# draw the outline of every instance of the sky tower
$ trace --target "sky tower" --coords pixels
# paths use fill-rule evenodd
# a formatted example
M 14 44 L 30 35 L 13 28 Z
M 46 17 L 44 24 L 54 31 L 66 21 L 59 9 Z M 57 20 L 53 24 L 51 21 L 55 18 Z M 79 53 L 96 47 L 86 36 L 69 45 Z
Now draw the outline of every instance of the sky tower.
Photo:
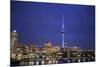
M 62 28 L 61 32 L 62 36 L 62 47 L 64 47 L 64 32 L 65 34 L 64 27 L 64 15 L 62 15 Z

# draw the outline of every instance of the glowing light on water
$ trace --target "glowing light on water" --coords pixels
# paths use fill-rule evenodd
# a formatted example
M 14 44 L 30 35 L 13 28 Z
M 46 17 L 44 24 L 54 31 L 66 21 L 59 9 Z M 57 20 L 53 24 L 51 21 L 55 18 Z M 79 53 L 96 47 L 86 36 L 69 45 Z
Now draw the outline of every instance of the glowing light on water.
M 71 60 L 68 60 L 68 64 L 70 61 Z
M 57 59 L 56 61 L 56 65 L 58 63 Z
M 52 62 L 54 65 L 54 60 Z
M 80 62 L 80 59 L 77 61 Z
M 51 64 L 52 62 L 53 61 L 49 60 L 48 64 Z
M 41 61 L 42 64 L 44 64 L 44 61 Z
M 29 65 L 34 65 L 34 62 L 29 62 Z
M 36 65 L 39 65 L 39 61 L 36 61 Z

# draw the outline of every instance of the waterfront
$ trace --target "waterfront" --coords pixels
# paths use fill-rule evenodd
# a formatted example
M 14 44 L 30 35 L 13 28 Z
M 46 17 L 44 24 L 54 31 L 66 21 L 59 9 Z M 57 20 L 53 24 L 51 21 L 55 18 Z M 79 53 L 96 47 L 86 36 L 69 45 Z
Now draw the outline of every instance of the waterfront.
M 14 61 L 14 60 L 10 62 L 12 63 L 11 66 L 26 66 L 37 65 L 41 65 L 54 64 L 59 64 L 70 63 L 74 63 L 87 62 L 94 62 L 96 60 L 93 58 L 82 58 L 80 59 L 66 59 L 52 60 L 41 60 L 43 59 L 39 60 L 34 60 L 26 61 L 22 60 L 18 61 Z
M 69 44 L 65 44 L 64 47 L 58 46 L 60 45 L 55 45 L 55 46 L 50 42 L 48 42 L 44 43 L 44 45 L 40 47 L 36 46 L 34 43 L 30 45 L 31 44 L 26 45 L 21 43 L 18 43 L 18 38 L 17 40 L 18 35 L 16 31 L 15 31 L 11 33 L 11 51 L 10 56 L 11 62 L 11 66 L 23 66 L 36 65 L 40 65 L 55 64 L 69 63 L 84 62 L 90 62 L 95 61 L 95 50 L 93 49 L 81 49 L 80 47 L 76 46 L 66 46 Z
M 36 65 L 40 65 L 55 64 L 69 63 L 84 62 L 90 62 L 95 61 L 95 50 L 93 49 L 81 49 L 80 47 L 76 46 L 66 46 L 69 44 L 64 44 L 64 47 L 62 47 L 57 44 L 55 46 L 50 42 L 45 42 L 43 46 L 39 47 L 34 44 L 34 43 L 30 45 L 31 44 L 26 45 L 21 43 L 18 43 L 18 38 L 17 40 L 18 35 L 16 31 L 15 31 L 11 33 L 11 51 L 10 56 L 11 62 L 11 66 L 25 66 Z

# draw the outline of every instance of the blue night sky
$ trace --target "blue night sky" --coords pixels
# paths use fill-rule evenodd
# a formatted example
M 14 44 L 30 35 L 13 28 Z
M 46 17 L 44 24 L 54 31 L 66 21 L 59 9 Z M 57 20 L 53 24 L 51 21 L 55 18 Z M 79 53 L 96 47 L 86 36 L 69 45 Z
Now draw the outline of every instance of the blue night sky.
M 69 43 L 71 47 L 72 46 L 78 46 L 82 48 L 94 49 L 95 47 L 95 6 L 81 5 L 63 4 L 58 4 L 52 3 L 54 4 L 49 3 L 31 2 L 15 1 L 11 1 L 11 31 L 16 30 L 17 30 L 18 34 L 18 36 L 19 42 L 26 43 L 34 43 L 38 45 L 39 46 L 44 45 L 42 44 L 48 41 L 50 41 L 52 43 L 54 43 L 61 44 L 62 38 L 61 29 L 62 31 L 62 15 L 64 15 L 65 33 L 65 42 Z

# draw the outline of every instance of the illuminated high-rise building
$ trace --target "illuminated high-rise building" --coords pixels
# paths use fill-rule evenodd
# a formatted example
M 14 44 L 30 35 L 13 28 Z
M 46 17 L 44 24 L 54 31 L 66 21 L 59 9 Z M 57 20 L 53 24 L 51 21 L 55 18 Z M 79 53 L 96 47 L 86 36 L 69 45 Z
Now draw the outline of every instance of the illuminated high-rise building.
M 17 37 L 18 35 L 15 29 L 12 33 L 11 31 L 11 41 L 10 39 L 11 42 L 10 43 L 11 51 L 14 51 L 15 47 L 16 44 L 17 46 L 17 41 L 18 41 Z

